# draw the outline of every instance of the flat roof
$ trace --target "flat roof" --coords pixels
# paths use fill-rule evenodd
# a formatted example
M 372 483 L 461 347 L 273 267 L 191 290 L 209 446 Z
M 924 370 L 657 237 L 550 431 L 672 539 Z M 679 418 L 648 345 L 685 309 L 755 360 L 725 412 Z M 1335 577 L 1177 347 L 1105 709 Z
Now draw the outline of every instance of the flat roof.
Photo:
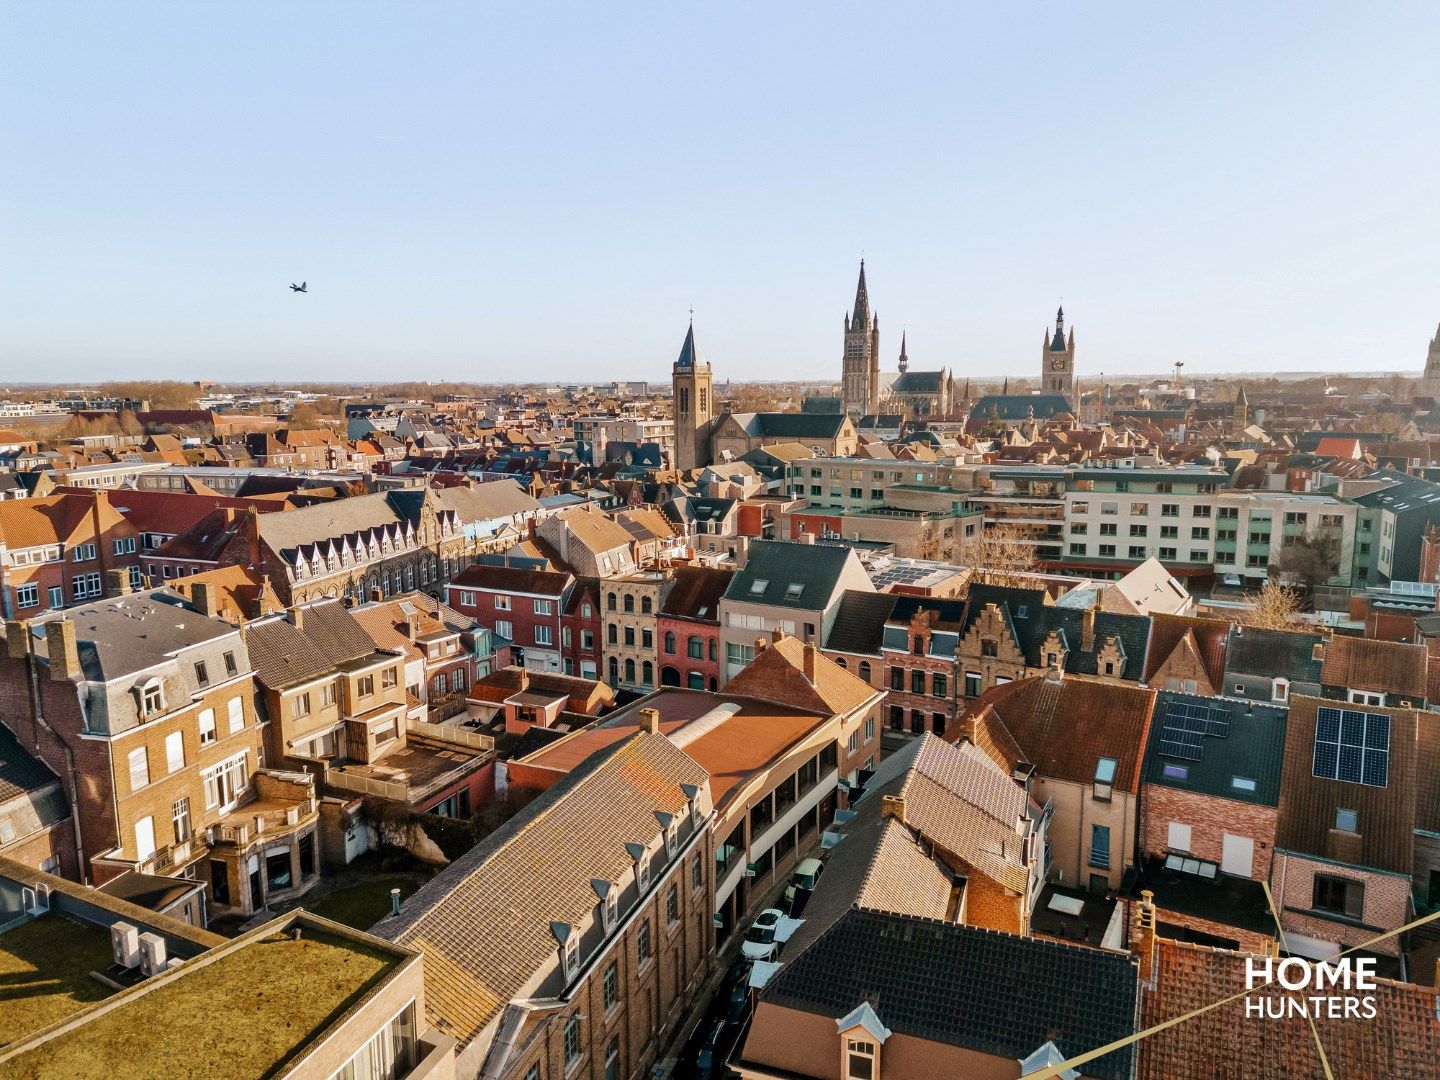
M 103 971 L 113 963 L 109 933 L 99 928 L 71 921 L 55 913 L 25 923 L 0 935 L 0 982 L 6 989 L 0 997 L 0 1046 L 20 1040 L 109 996 L 114 991 L 89 975 L 90 971 Z
M 722 807 L 730 793 L 755 774 L 783 756 L 787 750 L 828 721 L 830 717 L 747 697 L 668 687 L 642 699 L 598 725 L 585 728 L 523 759 L 525 764 L 567 773 L 596 752 L 634 733 L 640 726 L 640 708 L 656 708 L 660 713 L 660 732 L 669 737 L 720 705 L 737 705 L 740 711 L 682 748 L 710 774 L 712 799 L 716 807 Z
M 324 931 L 307 920 L 297 941 L 287 932 L 272 932 L 241 940 L 213 959 L 198 956 L 161 981 L 148 980 L 126 992 L 127 1000 L 96 1009 L 94 1015 L 5 1061 L 0 1070 L 8 1077 L 35 1078 L 57 1076 L 111 1080 L 118 1070 L 126 1076 L 172 1076 L 178 1061 L 196 1059 L 222 1063 L 225 1074 L 237 1076 L 263 1076 L 278 1072 L 368 994 L 407 958 L 404 952 L 368 938 Z M 100 936 L 109 962 L 109 934 L 83 927 Z

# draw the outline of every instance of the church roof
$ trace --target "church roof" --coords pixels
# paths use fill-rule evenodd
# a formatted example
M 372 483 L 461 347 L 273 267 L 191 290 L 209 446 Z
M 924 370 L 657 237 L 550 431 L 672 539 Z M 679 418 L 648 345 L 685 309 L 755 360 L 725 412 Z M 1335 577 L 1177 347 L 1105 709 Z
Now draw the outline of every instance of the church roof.
M 949 374 L 941 369 L 940 371 L 908 371 L 899 375 L 890 386 L 891 393 L 937 394 L 941 392 Z
M 862 326 L 868 323 L 870 315 L 870 306 L 865 274 L 864 260 L 862 258 L 860 268 L 854 305 L 852 312 L 852 322 Z
M 688 328 L 687 333 L 678 357 L 675 363 L 675 368 L 693 368 L 700 364 L 704 364 L 704 359 L 696 344 L 692 321 Z
M 816 438 L 831 439 L 838 437 L 842 432 L 846 418 L 846 414 L 798 413 L 733 413 L 733 417 L 750 437 L 774 437 L 788 439 Z
M 997 417 L 1001 420 L 1017 421 L 1027 419 L 1032 408 L 1034 419 L 1043 421 L 1062 413 L 1073 412 L 1069 403 L 1061 394 L 992 394 L 979 397 L 970 415 L 972 419 L 981 421 Z

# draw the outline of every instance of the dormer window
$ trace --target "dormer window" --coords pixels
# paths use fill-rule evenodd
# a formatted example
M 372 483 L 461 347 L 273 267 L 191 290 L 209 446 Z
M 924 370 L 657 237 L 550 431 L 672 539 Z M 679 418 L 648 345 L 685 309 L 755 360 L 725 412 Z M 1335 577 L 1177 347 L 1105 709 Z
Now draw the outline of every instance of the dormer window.
M 1106 801 L 1110 800 L 1118 765 L 1117 759 L 1102 757 L 1098 759 L 1094 778 L 1093 797 L 1099 800 Z
M 655 815 L 663 830 L 665 846 L 667 854 L 673 856 L 678 845 L 679 831 L 679 823 L 677 818 L 672 814 L 657 811 Z
M 626 843 L 626 849 L 631 858 L 634 865 L 634 873 L 638 891 L 642 894 L 648 886 L 649 880 L 649 864 L 645 845 L 634 842 Z
M 1278 677 L 1272 680 L 1272 701 L 1276 703 L 1287 703 L 1289 695 L 1290 685 L 1288 680 L 1282 677 Z
M 701 821 L 701 807 L 699 799 L 699 787 L 691 784 L 682 784 L 681 789 L 688 801 L 690 815 L 693 823 L 697 829 Z
M 140 691 L 141 711 L 143 716 L 150 716 L 163 710 L 163 694 L 160 680 L 154 679 L 144 685 Z
M 873 1080 L 876 1076 L 876 1044 L 865 1040 L 846 1039 L 846 1080 Z
M 579 955 L 580 933 L 579 928 L 573 925 L 553 920 L 550 925 L 551 933 L 558 942 L 562 970 L 567 980 L 573 978 L 579 968 Z

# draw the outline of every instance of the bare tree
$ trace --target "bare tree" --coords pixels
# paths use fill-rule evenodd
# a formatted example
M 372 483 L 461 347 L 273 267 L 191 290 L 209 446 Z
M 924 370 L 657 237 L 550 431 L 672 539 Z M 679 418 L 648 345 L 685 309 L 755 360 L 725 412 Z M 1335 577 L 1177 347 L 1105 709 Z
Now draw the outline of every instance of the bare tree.
M 1033 546 L 1027 541 L 1023 532 L 1013 525 L 1001 524 L 978 530 L 973 536 L 956 538 L 944 534 L 935 522 L 931 522 L 922 529 L 916 544 L 917 557 L 946 561 L 972 570 L 971 580 L 993 585 L 1016 586 L 1028 584 L 1027 576 L 1039 572 L 1041 568 Z
M 1270 567 L 1282 582 L 1298 586 L 1311 593 L 1316 587 L 1327 584 L 1340 573 L 1347 556 L 1342 534 L 1333 528 L 1311 530 L 1305 536 L 1288 539 Z
M 1274 581 L 1266 581 L 1258 592 L 1247 597 L 1248 604 L 1239 617 L 1246 626 L 1274 630 L 1293 629 L 1299 621 L 1302 608 L 1301 596 L 1298 590 Z

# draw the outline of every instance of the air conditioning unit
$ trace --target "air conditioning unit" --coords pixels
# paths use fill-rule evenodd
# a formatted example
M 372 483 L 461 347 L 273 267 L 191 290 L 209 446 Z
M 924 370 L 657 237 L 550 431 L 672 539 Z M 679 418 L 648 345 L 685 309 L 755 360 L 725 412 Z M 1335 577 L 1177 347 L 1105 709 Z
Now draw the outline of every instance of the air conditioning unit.
M 127 969 L 136 967 L 140 960 L 140 946 L 138 929 L 133 925 L 120 920 L 111 925 L 112 952 L 115 964 Z
M 167 953 L 165 941 L 160 935 L 150 932 L 139 935 L 140 957 L 140 966 L 143 974 L 148 977 L 158 974 L 166 969 Z

